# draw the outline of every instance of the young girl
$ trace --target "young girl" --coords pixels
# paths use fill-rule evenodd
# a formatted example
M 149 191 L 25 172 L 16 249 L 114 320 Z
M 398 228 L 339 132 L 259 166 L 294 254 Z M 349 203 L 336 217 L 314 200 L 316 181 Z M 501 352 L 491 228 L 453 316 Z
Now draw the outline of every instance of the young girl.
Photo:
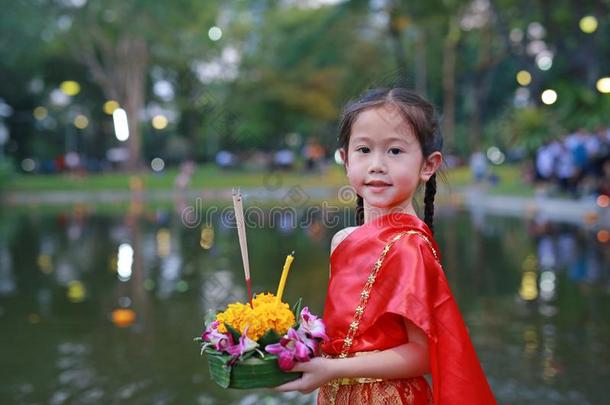
M 318 404 L 495 404 L 495 400 L 484 375 L 441 267 L 438 248 L 432 236 L 436 172 L 440 165 L 442 140 L 432 106 L 413 92 L 400 88 L 370 92 L 346 107 L 340 124 L 339 145 L 349 181 L 358 195 L 357 215 L 360 226 L 345 229 L 337 233 L 332 240 L 330 264 L 331 271 L 324 316 L 330 340 L 323 345 L 323 356 L 296 365 L 293 370 L 303 372 L 302 378 L 278 387 L 280 391 L 310 392 L 319 387 Z M 421 183 L 425 184 L 424 223 L 417 217 L 413 202 L 415 192 Z M 432 391 L 423 375 L 432 373 Z

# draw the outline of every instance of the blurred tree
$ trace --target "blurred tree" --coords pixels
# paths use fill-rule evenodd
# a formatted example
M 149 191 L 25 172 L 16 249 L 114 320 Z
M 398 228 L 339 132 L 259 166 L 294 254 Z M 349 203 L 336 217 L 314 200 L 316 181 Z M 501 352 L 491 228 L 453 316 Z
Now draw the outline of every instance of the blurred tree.
M 220 130 L 224 146 L 233 143 L 245 148 L 259 147 L 274 148 L 285 146 L 285 135 L 295 132 L 308 136 L 316 136 L 327 142 L 328 148 L 334 148 L 336 135 L 334 127 L 342 105 L 351 97 L 355 96 L 371 85 L 373 76 L 391 67 L 387 47 L 379 44 L 379 33 L 370 27 L 368 3 L 356 1 L 329 7 L 316 8 L 288 6 L 281 3 L 252 2 L 247 5 L 252 17 L 233 27 L 234 31 L 243 33 L 241 38 L 243 53 L 239 76 L 221 101 L 223 115 L 227 122 Z
M 283 0 L 221 1 L 176 0 L 170 4 L 147 0 L 41 0 L 34 2 L 0 0 L 4 11 L 0 18 L 0 96 L 15 110 L 11 116 L 3 118 L 11 129 L 11 142 L 18 139 L 18 149 L 6 151 L 20 158 L 33 154 L 49 157 L 67 149 L 65 143 L 82 142 L 80 150 L 94 155 L 102 153 L 109 142 L 97 134 L 109 131 L 109 119 L 100 113 L 103 99 L 116 99 L 127 111 L 130 127 L 130 168 L 139 167 L 142 154 L 160 156 L 175 162 L 185 156 L 210 160 L 220 148 L 239 150 L 261 148 L 300 147 L 299 141 L 312 135 L 322 140 L 330 151 L 335 145 L 337 118 L 345 102 L 371 87 L 400 84 L 412 87 L 442 107 L 442 124 L 449 151 L 467 154 L 471 148 L 485 143 L 534 144 L 547 132 L 608 121 L 608 97 L 595 90 L 595 83 L 610 63 L 610 43 L 604 40 L 610 33 L 608 2 L 561 0 L 556 2 L 512 0 L 431 0 L 424 2 L 401 2 L 394 0 L 353 0 L 331 5 Z M 82 84 L 82 92 L 71 101 L 90 114 L 90 126 L 76 137 L 70 107 L 48 106 L 49 121 L 34 121 L 31 110 L 46 103 L 58 83 L 70 77 Z M 578 28 L 581 16 L 596 15 L 599 27 L 589 35 Z M 560 96 L 553 106 L 542 106 L 539 95 L 546 88 L 555 88 Z M 169 122 L 164 130 L 139 123 L 157 114 L 165 114 Z M 519 69 L 531 72 L 532 82 L 522 88 L 514 79 Z M 551 67 L 540 68 L 540 51 L 551 53 Z M 215 42 L 207 31 L 215 24 L 223 30 Z M 556 128 L 548 123 L 551 118 L 559 121 Z M 31 91 L 42 80 L 42 90 Z M 33 127 L 45 137 L 33 136 Z M 286 136 L 296 132 L 303 137 Z
M 200 28 L 213 26 L 217 13 L 217 1 L 176 0 L 172 2 L 171 7 L 164 3 L 152 0 L 90 0 L 82 7 L 69 7 L 58 10 L 72 17 L 72 26 L 63 39 L 76 58 L 88 67 L 93 79 L 100 85 L 108 99 L 116 100 L 125 108 L 128 118 L 130 136 L 128 140 L 129 155 L 128 168 L 133 169 L 140 167 L 142 144 L 140 122 L 140 113 L 144 110 L 147 99 L 147 79 L 151 66 L 178 61 L 188 64 L 193 57 L 204 55 L 210 39 L 204 37 L 206 30 Z

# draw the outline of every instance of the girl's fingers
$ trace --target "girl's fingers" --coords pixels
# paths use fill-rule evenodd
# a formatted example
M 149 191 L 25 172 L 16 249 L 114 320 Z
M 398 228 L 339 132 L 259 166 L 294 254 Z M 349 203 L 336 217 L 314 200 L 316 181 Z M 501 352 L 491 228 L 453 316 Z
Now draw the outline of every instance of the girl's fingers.
M 300 389 L 301 383 L 302 378 L 300 378 L 281 385 L 274 388 L 275 391 L 283 392 L 294 391 Z
M 304 372 L 308 370 L 307 363 L 297 362 L 291 370 L 288 371 L 292 372 Z

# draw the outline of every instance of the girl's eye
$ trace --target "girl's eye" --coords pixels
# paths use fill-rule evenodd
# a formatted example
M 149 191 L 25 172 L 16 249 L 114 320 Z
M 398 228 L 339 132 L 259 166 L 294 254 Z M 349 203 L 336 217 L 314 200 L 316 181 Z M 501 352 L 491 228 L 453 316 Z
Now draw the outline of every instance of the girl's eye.
M 369 153 L 370 151 L 371 150 L 367 147 L 360 147 L 356 149 L 358 152 L 365 153 Z
M 397 155 L 401 153 L 402 151 L 401 149 L 397 148 L 392 148 L 389 150 L 390 154 L 395 155 Z

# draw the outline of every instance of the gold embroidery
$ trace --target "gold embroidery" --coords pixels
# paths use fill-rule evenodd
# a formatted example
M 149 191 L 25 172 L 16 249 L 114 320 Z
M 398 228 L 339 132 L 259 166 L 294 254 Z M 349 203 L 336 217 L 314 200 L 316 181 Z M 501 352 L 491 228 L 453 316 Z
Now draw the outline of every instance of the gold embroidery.
M 332 403 L 331 397 L 337 405 L 346 405 L 397 404 L 420 405 L 424 404 L 433 405 L 432 392 L 425 379 L 421 377 L 416 378 L 389 380 L 376 382 L 368 379 L 347 379 L 340 382 L 349 384 L 340 384 L 338 392 L 332 396 L 331 387 L 328 385 L 321 387 L 318 400 L 318 405 L 324 405 Z

